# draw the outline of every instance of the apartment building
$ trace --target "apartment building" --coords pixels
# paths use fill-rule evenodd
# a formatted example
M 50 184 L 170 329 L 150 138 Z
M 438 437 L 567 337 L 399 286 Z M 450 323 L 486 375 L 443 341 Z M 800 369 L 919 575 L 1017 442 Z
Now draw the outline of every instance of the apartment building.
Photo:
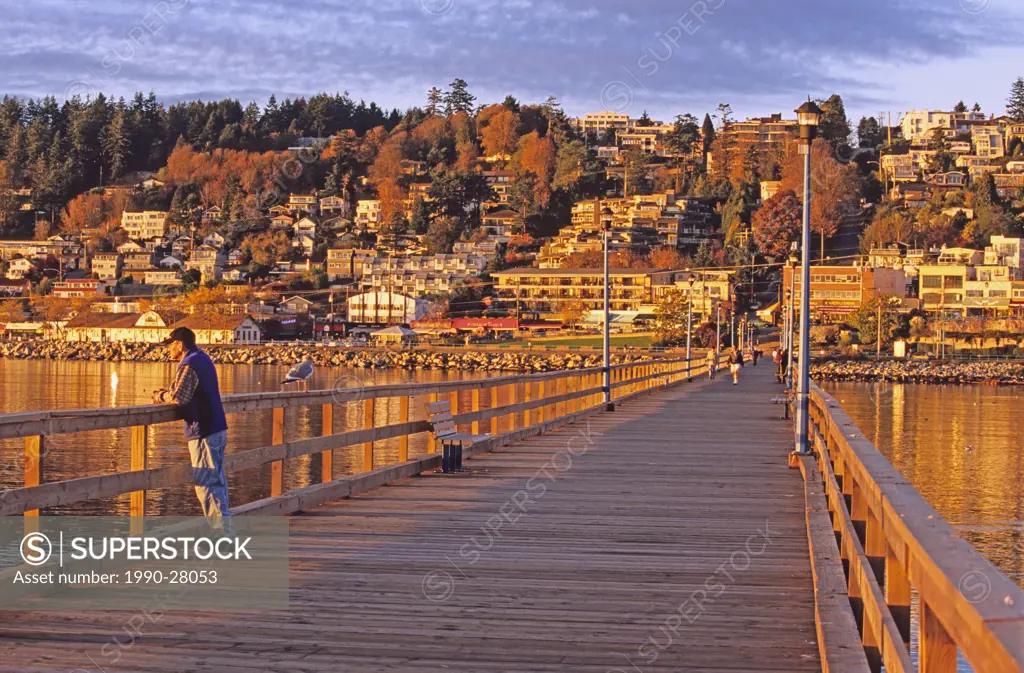
M 827 323 L 841 322 L 872 298 L 879 295 L 904 299 L 907 295 L 906 275 L 902 269 L 874 268 L 855 265 L 851 266 L 811 266 L 810 304 L 812 320 Z M 783 287 L 792 290 L 794 300 L 798 306 L 802 297 L 800 276 L 796 269 L 786 266 L 783 275 Z
M 167 230 L 168 212 L 162 211 L 126 212 L 122 213 L 122 221 L 121 225 L 131 239 L 146 240 L 164 236 Z
M 974 148 L 974 155 L 991 159 L 1005 156 L 1004 140 L 1002 131 L 998 125 L 990 124 L 984 125 L 974 125 L 971 129 L 971 137 Z
M 495 305 L 500 308 L 521 313 L 528 312 L 556 318 L 567 303 L 581 302 L 586 311 L 603 309 L 603 271 L 599 269 L 540 269 L 528 268 L 500 271 L 491 274 L 497 283 L 495 290 Z M 651 269 L 614 269 L 609 272 L 611 289 L 610 306 L 612 311 L 639 311 L 641 306 L 652 304 L 654 286 L 668 284 L 674 272 Z
M 201 273 L 203 282 L 220 281 L 223 269 L 226 264 L 226 255 L 222 250 L 204 243 L 196 248 L 185 265 L 187 270 L 197 270 Z
M 917 180 L 919 176 L 919 172 L 915 167 L 913 159 L 909 152 L 897 154 L 886 154 L 881 156 L 881 166 L 887 180 L 897 183 L 900 182 L 913 182 Z
M 174 287 L 180 287 L 183 283 L 179 272 L 173 270 L 153 269 L 149 269 L 144 272 L 143 281 L 146 285 L 152 285 Z
M 998 192 L 1001 197 L 1005 199 L 1016 199 L 1024 188 L 1024 173 L 997 173 L 993 172 L 992 175 Z
M 315 194 L 290 194 L 287 206 L 289 211 L 297 217 L 301 215 L 310 213 L 314 211 L 317 203 L 317 198 Z
M 799 137 L 799 124 L 797 120 L 789 120 L 783 119 L 782 114 L 773 114 L 767 117 L 749 118 L 744 121 L 736 121 L 727 123 L 721 132 L 734 140 L 737 151 L 741 153 L 752 146 L 762 150 L 770 149 L 771 147 Z
M 926 137 L 934 129 L 949 129 L 954 127 L 953 123 L 956 118 L 956 113 L 950 112 L 919 110 L 906 112 L 900 123 L 904 139 L 913 140 Z
M 59 298 L 80 298 L 104 295 L 108 284 L 101 280 L 91 279 L 67 279 L 63 281 L 58 281 L 53 284 L 52 295 Z
M 98 278 L 102 280 L 118 279 L 121 275 L 123 262 L 123 257 L 118 253 L 95 253 L 91 259 L 91 272 Z
M 332 248 L 327 251 L 326 268 L 329 281 L 334 281 L 344 279 L 351 279 L 356 277 L 357 269 L 361 272 L 363 261 L 377 257 L 378 253 L 374 250 L 370 250 L 347 248 Z
M 577 128 L 583 135 L 601 135 L 613 128 L 617 132 L 627 132 L 631 126 L 631 121 L 628 114 L 611 111 L 603 111 L 596 113 L 588 113 L 583 117 L 573 120 Z

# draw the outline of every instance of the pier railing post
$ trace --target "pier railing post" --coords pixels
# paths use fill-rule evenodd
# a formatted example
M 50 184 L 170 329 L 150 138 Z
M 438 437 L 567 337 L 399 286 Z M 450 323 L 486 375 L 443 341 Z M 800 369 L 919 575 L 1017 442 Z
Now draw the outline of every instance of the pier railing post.
M 147 446 L 148 440 L 148 426 L 143 425 L 131 427 L 131 444 L 130 467 L 131 471 L 144 470 L 148 468 Z M 141 534 L 144 528 L 143 520 L 146 508 L 146 490 L 135 491 L 130 494 L 130 534 L 134 535 Z
M 284 407 L 274 407 L 272 411 L 272 444 L 276 446 L 284 443 Z M 278 496 L 283 493 L 283 472 L 284 460 L 273 461 L 271 468 L 271 497 Z
M 499 387 L 492 387 L 490 390 L 490 403 L 489 408 L 492 410 L 499 408 Z M 490 434 L 494 435 L 498 435 L 498 416 L 492 416 L 490 420 Z
M 410 414 L 410 396 L 404 395 L 399 398 L 399 422 L 404 424 L 409 422 Z M 409 435 L 405 434 L 399 437 L 398 462 L 406 462 L 409 458 Z
M 26 436 L 24 442 L 25 447 L 24 462 L 24 486 L 29 487 L 43 484 L 43 468 L 45 439 L 43 435 Z M 24 534 L 39 532 L 39 509 L 24 511 Z
M 364 401 L 364 411 L 363 428 L 368 429 L 374 428 L 374 405 L 375 399 L 369 398 Z M 374 469 L 374 462 L 373 451 L 374 443 L 372 440 L 364 443 L 363 470 L 368 472 Z
M 921 673 L 956 673 L 957 667 L 957 646 L 928 603 L 922 600 L 920 604 L 920 618 L 919 659 Z
M 911 611 L 911 587 L 904 568 L 889 545 L 886 545 L 885 568 L 885 601 L 901 635 L 905 646 L 909 652 L 910 647 Z
M 321 479 L 322 483 L 327 483 L 333 480 L 333 467 L 334 449 L 327 449 L 321 453 Z M 326 403 L 322 405 L 322 422 L 321 435 L 326 436 L 334 435 L 334 408 L 333 403 Z
M 480 411 L 480 388 L 474 388 L 471 392 L 471 412 L 475 413 Z M 478 419 L 471 422 L 471 430 L 472 434 L 476 435 L 480 434 L 480 423 Z
M 523 383 L 524 389 L 524 402 L 531 402 L 533 398 L 532 393 L 532 386 L 531 382 L 527 381 Z M 523 411 L 523 427 L 529 427 L 531 424 L 531 410 L 528 409 Z

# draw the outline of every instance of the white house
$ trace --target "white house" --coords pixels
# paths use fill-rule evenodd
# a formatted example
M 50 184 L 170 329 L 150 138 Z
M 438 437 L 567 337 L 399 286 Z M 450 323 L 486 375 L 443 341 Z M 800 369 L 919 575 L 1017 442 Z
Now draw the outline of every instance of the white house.
M 5 277 L 12 280 L 18 280 L 23 278 L 35 267 L 31 260 L 24 258 L 18 258 L 11 261 L 8 265 L 8 269 Z
M 134 213 L 125 211 L 122 215 L 122 227 L 127 233 L 130 238 L 143 240 L 160 237 L 165 234 L 168 213 L 164 211 L 147 211 Z
M 393 324 L 408 323 L 425 318 L 428 311 L 428 302 L 423 299 L 419 299 L 400 294 L 378 290 L 353 296 L 348 299 L 348 314 L 350 322 L 378 324 Z

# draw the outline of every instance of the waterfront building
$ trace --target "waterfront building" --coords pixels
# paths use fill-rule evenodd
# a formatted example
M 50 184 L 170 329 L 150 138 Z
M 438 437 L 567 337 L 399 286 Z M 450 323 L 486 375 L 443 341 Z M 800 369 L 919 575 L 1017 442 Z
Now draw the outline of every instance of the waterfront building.
M 401 324 L 423 319 L 428 313 L 428 301 L 388 291 L 378 290 L 352 296 L 347 300 L 348 318 L 350 322 L 370 324 Z
M 119 253 L 95 253 L 91 259 L 91 269 L 93 274 L 98 278 L 102 280 L 115 280 L 121 277 L 123 258 Z
M 522 313 L 535 313 L 545 317 L 558 317 L 566 304 L 579 302 L 587 310 L 603 310 L 603 269 L 541 269 L 527 268 L 493 272 L 492 276 L 496 281 L 494 303 L 496 308 Z M 653 269 L 612 269 L 609 273 L 611 286 L 610 304 L 613 311 L 640 311 L 640 307 L 652 303 L 654 285 L 667 285 L 675 272 Z
M 907 298 L 906 275 L 902 269 L 872 268 L 859 265 L 848 266 L 812 266 L 810 272 L 810 297 L 811 319 L 816 322 L 833 323 L 844 321 L 870 299 L 877 296 L 895 297 L 901 299 Z M 795 305 L 799 306 L 801 301 L 801 281 L 799 269 L 785 266 L 783 277 L 783 287 L 793 291 Z

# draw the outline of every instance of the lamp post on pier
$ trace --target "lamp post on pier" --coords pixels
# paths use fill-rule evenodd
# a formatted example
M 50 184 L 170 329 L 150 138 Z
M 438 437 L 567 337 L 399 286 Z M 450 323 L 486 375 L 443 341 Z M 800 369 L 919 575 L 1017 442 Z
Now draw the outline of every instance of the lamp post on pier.
M 808 436 L 809 422 L 809 377 L 810 355 L 809 337 L 810 317 L 810 248 L 811 241 L 810 220 L 811 178 L 811 151 L 823 110 L 809 99 L 796 110 L 800 129 L 800 153 L 804 155 L 804 183 L 801 276 L 799 376 L 795 453 L 802 455 L 809 454 Z
M 691 347 L 692 337 L 693 293 L 695 281 L 695 276 L 690 274 L 688 280 L 689 292 L 687 306 L 687 327 L 686 350 L 686 373 L 688 382 L 692 382 L 691 367 Z
M 614 411 L 614 405 L 611 399 L 610 350 L 610 292 L 609 269 L 609 252 L 613 213 L 610 208 L 606 207 L 600 211 L 602 221 L 603 249 L 604 312 L 603 329 L 603 394 L 606 411 Z M 595 209 L 600 205 L 598 200 L 595 204 Z

